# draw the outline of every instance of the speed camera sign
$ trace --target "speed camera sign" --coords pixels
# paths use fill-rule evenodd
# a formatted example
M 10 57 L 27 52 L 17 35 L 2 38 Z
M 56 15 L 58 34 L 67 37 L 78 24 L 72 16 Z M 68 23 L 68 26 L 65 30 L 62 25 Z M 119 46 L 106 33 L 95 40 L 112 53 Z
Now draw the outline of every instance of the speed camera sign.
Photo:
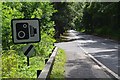
M 40 40 L 40 26 L 39 19 L 12 19 L 11 23 L 12 31 L 13 42 L 16 44 L 25 43 L 30 43 L 39 42 Z

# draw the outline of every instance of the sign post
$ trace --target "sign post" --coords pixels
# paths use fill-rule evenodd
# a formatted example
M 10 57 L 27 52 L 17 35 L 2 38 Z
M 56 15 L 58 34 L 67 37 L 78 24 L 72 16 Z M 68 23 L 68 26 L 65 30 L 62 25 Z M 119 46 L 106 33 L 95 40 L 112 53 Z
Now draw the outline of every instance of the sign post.
M 23 48 L 24 55 L 27 57 L 27 66 L 29 66 L 29 60 L 30 56 L 34 53 L 34 46 L 30 44 L 29 44 Z
M 29 57 L 27 57 L 27 66 L 29 66 Z
M 16 44 L 25 44 L 25 43 L 29 44 L 23 48 L 24 54 L 27 58 L 27 66 L 29 66 L 29 59 L 32 54 L 33 52 L 34 54 L 34 49 L 33 45 L 27 43 L 32 43 L 40 42 L 41 37 L 40 34 L 40 23 L 39 19 L 35 18 L 36 19 L 12 19 L 11 23 L 12 31 L 12 35 L 13 43 Z

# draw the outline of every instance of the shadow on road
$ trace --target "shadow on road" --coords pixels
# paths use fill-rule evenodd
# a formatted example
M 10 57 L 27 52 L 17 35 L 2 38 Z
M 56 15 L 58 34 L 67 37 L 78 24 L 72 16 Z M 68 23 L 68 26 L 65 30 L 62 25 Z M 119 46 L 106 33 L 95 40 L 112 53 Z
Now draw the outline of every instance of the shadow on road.
M 91 35 L 87 35 L 83 33 L 75 32 L 76 31 L 72 32 L 67 32 L 63 34 L 57 42 L 58 43 L 67 42 L 69 43 L 76 42 L 77 44 L 78 45 L 83 48 L 84 48 L 85 52 L 86 51 L 93 56 L 99 61 L 107 67 L 116 73 L 118 73 L 118 69 L 120 66 L 119 62 L 120 64 L 119 58 L 120 54 L 118 54 L 119 52 L 119 45 L 117 45 L 117 42 L 112 41 L 108 39 L 106 39 L 99 37 Z M 75 61 L 73 61 L 74 64 L 79 64 Z M 77 71 L 77 69 L 72 71 L 71 72 Z M 71 46 L 70 49 L 72 50 Z
M 70 38 L 72 37 L 68 34 L 64 33 L 64 34 L 59 37 L 61 38 L 56 39 L 56 43 L 63 42 L 68 42 L 78 40 L 86 40 L 83 38 Z M 68 36 L 69 36 L 69 37 L 68 38 Z

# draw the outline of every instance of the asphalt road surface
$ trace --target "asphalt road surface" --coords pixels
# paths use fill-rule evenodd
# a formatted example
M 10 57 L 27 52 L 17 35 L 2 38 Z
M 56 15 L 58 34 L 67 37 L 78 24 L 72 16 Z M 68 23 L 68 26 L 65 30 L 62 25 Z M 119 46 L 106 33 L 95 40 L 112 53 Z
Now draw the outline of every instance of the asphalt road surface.
M 82 33 L 78 33 L 78 32 L 73 30 L 69 30 L 65 35 L 66 36 L 61 36 L 64 37 L 65 41 L 63 40 L 65 42 L 61 42 L 54 44 L 57 46 L 65 50 L 67 58 L 66 64 L 65 67 L 65 77 L 68 78 L 110 78 L 110 76 L 104 72 L 100 66 L 99 66 L 92 60 L 82 51 L 80 47 L 81 47 L 86 51 L 93 56 L 102 63 L 110 69 L 116 73 L 118 73 L 118 66 L 119 68 L 118 61 L 118 48 L 119 44 L 117 42 L 106 39 L 105 39 L 98 37 L 90 35 L 87 35 Z

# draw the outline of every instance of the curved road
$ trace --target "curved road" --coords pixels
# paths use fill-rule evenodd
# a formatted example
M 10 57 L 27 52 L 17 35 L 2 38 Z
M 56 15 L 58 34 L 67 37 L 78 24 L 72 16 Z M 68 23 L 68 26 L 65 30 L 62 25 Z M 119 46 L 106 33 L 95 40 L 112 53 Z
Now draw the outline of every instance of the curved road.
M 68 78 L 110 78 L 110 76 L 105 73 L 99 66 L 86 55 L 84 53 L 80 48 L 81 47 L 86 51 L 93 56 L 102 63 L 110 69 L 116 73 L 118 73 L 118 46 L 119 46 L 117 42 L 106 39 L 105 39 L 98 37 L 90 35 L 83 34 L 73 30 L 69 30 L 66 34 L 65 36 L 62 36 L 65 42 L 56 43 L 55 45 L 65 50 L 66 51 L 67 59 L 66 65 L 65 68 L 65 77 Z
M 118 74 L 118 69 L 120 66 L 118 63 L 118 55 L 119 57 L 118 53 L 119 47 L 117 46 L 120 46 L 118 43 L 112 40 L 106 39 L 91 35 L 87 35 L 82 33 L 78 33 L 77 31 L 72 30 L 68 31 L 70 35 L 75 36 L 73 37 L 77 39 L 76 41 L 78 42 L 78 46 L 79 45 L 86 51 L 93 56 L 103 64 L 113 71 Z

